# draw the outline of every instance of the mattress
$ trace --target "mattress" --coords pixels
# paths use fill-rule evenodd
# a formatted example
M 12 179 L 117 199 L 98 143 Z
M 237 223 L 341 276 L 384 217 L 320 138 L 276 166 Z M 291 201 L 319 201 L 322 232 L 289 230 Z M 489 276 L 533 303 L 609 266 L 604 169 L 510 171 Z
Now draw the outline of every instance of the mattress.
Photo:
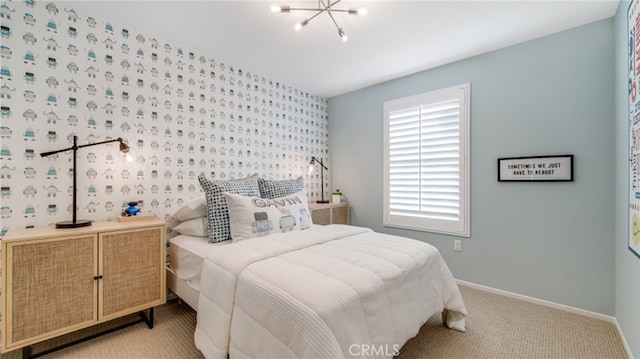
M 226 241 L 215 243 L 208 243 L 208 237 L 201 237 L 186 235 L 179 235 L 170 239 L 171 244 L 169 248 L 170 255 L 169 260 L 170 266 L 176 275 L 177 279 L 184 280 L 193 289 L 199 292 L 200 290 L 201 271 L 204 259 L 208 255 L 215 252 L 216 248 L 227 245 L 232 241 Z

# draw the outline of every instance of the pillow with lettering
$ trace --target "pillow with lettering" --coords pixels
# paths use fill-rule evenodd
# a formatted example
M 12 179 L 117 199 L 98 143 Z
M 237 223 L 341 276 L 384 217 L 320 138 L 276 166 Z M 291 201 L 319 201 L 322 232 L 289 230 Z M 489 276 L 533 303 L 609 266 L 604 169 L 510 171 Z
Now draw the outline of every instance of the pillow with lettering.
M 309 229 L 312 223 L 305 192 L 303 190 L 287 196 L 271 199 L 256 197 L 249 197 L 231 193 L 223 193 L 228 207 L 231 237 L 234 242 L 250 238 L 265 236 L 274 233 L 283 233 L 291 231 Z

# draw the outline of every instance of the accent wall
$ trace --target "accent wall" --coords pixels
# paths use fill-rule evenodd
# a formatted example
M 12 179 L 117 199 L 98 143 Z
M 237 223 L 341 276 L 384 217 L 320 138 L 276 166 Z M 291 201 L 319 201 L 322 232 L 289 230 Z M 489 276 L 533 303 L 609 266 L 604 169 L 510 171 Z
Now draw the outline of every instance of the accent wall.
M 249 176 L 254 173 L 268 179 L 287 179 L 305 175 L 309 200 L 320 198 L 320 180 L 316 174 L 308 175 L 307 170 L 312 156 L 327 158 L 327 100 L 261 74 L 224 62 L 224 54 L 215 54 L 203 43 L 201 49 L 186 48 L 138 31 L 127 25 L 113 23 L 94 14 L 77 13 L 72 2 L 2 2 L 1 127 L 0 178 L 2 187 L 0 237 L 11 228 L 48 225 L 71 218 L 72 158 L 70 151 L 41 159 L 38 153 L 71 147 L 73 135 L 78 135 L 80 145 L 122 137 L 132 150 L 133 162 L 126 162 L 115 143 L 79 149 L 77 161 L 78 185 L 78 218 L 97 220 L 115 220 L 128 201 L 142 201 L 144 208 L 165 219 L 188 199 L 202 194 L 197 178 L 200 174 L 212 179 L 229 179 Z

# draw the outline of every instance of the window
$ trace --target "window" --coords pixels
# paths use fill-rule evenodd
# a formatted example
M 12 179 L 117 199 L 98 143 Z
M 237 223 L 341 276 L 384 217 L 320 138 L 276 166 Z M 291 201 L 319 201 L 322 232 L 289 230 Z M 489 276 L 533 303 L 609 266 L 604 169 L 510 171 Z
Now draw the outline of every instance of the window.
M 469 213 L 469 101 L 470 86 L 469 83 L 384 103 L 384 225 L 388 226 L 463 236 L 470 236 Z

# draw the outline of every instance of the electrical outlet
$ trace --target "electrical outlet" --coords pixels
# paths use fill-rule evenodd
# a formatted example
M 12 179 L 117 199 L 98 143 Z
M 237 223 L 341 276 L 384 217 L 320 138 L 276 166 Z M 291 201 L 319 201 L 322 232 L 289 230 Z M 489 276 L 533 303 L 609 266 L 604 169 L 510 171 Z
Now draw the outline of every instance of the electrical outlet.
M 462 251 L 462 241 L 459 239 L 455 239 L 454 242 L 454 251 Z

